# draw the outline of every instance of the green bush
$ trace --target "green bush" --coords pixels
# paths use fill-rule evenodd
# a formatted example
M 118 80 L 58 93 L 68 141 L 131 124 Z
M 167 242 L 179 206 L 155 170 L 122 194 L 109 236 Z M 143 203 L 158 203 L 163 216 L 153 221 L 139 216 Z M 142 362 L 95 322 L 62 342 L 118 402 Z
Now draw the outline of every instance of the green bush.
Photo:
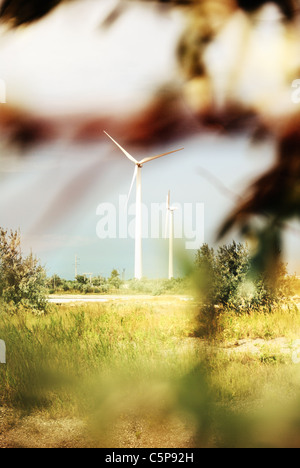
M 16 306 L 38 312 L 47 310 L 47 303 L 46 274 L 44 270 L 37 259 L 31 254 L 27 257 L 23 257 L 21 251 L 21 241 L 19 232 L 7 231 L 1 228 L 0 231 L 0 294 L 3 301 L 7 304 L 13 303 Z
M 121 283 L 122 285 L 122 279 L 121 281 L 120 276 L 117 270 L 115 269 L 114 269 L 111 274 L 111 276 L 108 281 L 109 281 L 110 286 L 114 289 L 120 289 Z
M 286 281 L 286 269 L 283 264 L 279 265 L 276 277 L 276 284 L 272 283 L 266 275 L 253 275 L 250 250 L 244 244 L 234 242 L 229 245 L 222 246 L 216 251 L 205 244 L 199 249 L 196 256 L 197 280 L 202 301 L 205 306 L 217 306 L 228 307 L 240 312 L 246 311 L 277 303 L 290 293 L 288 285 Z

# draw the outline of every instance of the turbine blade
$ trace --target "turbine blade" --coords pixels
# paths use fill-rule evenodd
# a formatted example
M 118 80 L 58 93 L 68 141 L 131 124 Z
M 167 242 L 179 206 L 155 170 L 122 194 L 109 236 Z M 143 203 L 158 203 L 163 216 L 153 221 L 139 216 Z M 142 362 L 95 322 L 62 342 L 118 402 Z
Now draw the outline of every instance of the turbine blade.
M 152 157 L 150 157 L 146 158 L 141 161 L 140 162 L 141 165 L 151 161 L 165 156 L 171 154 L 178 152 L 183 150 L 185 148 L 181 148 L 176 150 L 175 150 L 165 153 Z
M 105 134 L 113 141 L 126 156 L 129 160 L 136 164 L 138 164 L 138 161 L 132 156 L 122 147 L 106 132 L 104 131 Z
M 133 177 L 130 188 L 128 195 L 126 205 L 126 209 L 132 192 L 133 186 L 137 176 L 137 172 L 138 168 L 136 165 L 134 172 Z

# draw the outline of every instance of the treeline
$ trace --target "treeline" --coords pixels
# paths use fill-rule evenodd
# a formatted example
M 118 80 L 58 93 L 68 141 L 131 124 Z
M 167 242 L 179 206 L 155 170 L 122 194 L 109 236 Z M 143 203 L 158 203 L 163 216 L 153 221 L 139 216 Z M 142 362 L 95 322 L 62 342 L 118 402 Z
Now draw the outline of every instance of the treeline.
M 191 281 L 187 278 L 175 278 L 170 280 L 166 279 L 151 279 L 145 278 L 138 280 L 133 279 L 124 281 L 117 270 L 113 270 L 110 277 L 106 278 L 102 276 L 90 277 L 83 275 L 77 276 L 76 280 L 71 281 L 61 278 L 57 275 L 54 275 L 46 281 L 49 294 L 144 294 L 158 296 L 164 294 L 185 294 L 191 291 Z
M 279 262 L 274 266 L 272 277 L 268 274 L 258 274 L 254 271 L 251 253 L 246 245 L 234 242 L 220 247 L 216 250 L 205 244 L 198 250 L 195 260 L 195 264 L 189 266 L 189 271 L 184 278 L 152 280 L 148 279 L 123 281 L 115 268 L 109 277 L 105 278 L 101 276 L 91 277 L 80 275 L 73 282 L 61 278 L 57 275 L 47 278 L 45 270 L 40 264 L 39 260 L 31 254 L 27 256 L 22 255 L 20 232 L 7 231 L 0 228 L 0 300 L 1 310 L 5 310 L 6 306 L 17 312 L 23 309 L 41 313 L 48 309 L 48 294 L 146 294 L 152 295 L 175 294 L 193 294 L 209 312 L 210 320 L 214 320 L 216 306 L 239 312 L 248 312 L 254 309 L 264 308 L 265 311 L 271 311 L 273 306 L 295 295 L 300 294 L 300 280 L 296 277 L 288 277 L 286 265 Z
M 113 291 L 119 290 L 123 283 L 117 270 L 113 270 L 110 277 L 106 278 L 102 276 L 90 277 L 83 275 L 78 275 L 75 280 L 67 280 L 55 275 L 47 279 L 47 286 L 49 294 L 107 294 Z

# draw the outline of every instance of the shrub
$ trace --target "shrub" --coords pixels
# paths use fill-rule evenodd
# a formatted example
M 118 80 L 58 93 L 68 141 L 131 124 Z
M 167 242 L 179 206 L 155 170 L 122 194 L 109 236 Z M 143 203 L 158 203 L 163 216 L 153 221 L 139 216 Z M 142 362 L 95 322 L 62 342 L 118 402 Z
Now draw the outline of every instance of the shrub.
M 31 254 L 27 257 L 23 258 L 21 251 L 21 241 L 19 232 L 8 232 L 1 228 L 0 231 L 0 291 L 3 301 L 8 304 L 13 303 L 14 305 L 35 311 L 45 311 L 47 307 L 46 286 L 46 274 L 44 270 L 37 259 Z
M 232 244 L 223 246 L 216 251 L 205 244 L 198 250 L 196 257 L 196 264 L 198 275 L 198 285 L 204 306 L 215 305 L 232 308 L 240 312 L 258 308 L 278 302 L 290 293 L 286 279 L 286 269 L 283 264 L 279 264 L 276 273 L 276 287 L 272 284 L 267 276 L 261 275 L 254 276 L 252 270 L 251 255 L 248 247 L 240 243 L 233 242 Z
M 115 269 L 114 269 L 111 274 L 111 276 L 108 281 L 109 281 L 110 286 L 115 289 L 120 289 L 121 283 L 122 285 L 122 279 L 121 281 L 120 276 L 117 270 Z

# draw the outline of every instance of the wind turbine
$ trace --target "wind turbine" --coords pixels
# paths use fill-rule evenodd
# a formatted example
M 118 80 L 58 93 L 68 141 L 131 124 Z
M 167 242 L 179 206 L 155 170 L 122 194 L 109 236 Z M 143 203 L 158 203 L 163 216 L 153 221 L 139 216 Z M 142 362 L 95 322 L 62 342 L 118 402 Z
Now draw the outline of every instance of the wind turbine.
M 104 131 L 104 132 L 119 148 L 131 162 L 135 164 L 135 168 L 132 181 L 129 192 L 128 201 L 135 181 L 136 179 L 136 210 L 135 245 L 135 278 L 139 280 L 142 278 L 142 183 L 141 172 L 143 165 L 149 162 L 154 160 L 179 151 L 183 150 L 185 148 L 182 148 L 161 154 L 151 157 L 147 157 L 140 161 L 138 161 L 116 142 L 108 133 Z
M 177 207 L 173 206 L 170 205 L 170 191 L 168 192 L 167 201 L 167 208 L 166 223 L 166 227 L 165 238 L 167 238 L 168 236 L 168 225 L 169 223 L 169 279 L 175 278 L 174 277 L 174 211 L 178 209 Z M 170 223 L 169 221 L 170 218 Z
M 91 285 L 92 283 L 92 277 L 93 273 L 84 273 L 85 278 L 87 276 L 89 277 L 89 281 Z

